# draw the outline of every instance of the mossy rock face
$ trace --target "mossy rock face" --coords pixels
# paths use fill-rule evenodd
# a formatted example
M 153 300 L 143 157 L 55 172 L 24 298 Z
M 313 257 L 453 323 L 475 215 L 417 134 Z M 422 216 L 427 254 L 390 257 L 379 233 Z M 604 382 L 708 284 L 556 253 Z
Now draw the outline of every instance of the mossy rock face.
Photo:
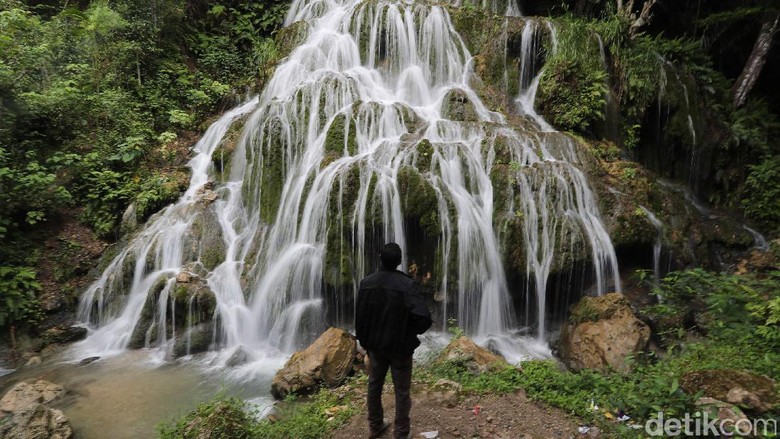
M 441 231 L 440 226 L 440 221 L 438 209 L 438 199 L 435 191 L 433 187 L 418 171 L 411 167 L 405 166 L 400 169 L 398 173 L 398 187 L 401 199 L 401 205 L 404 215 L 407 220 L 412 219 L 417 220 L 420 226 L 429 236 L 434 237 L 439 235 Z
M 232 123 L 222 140 L 211 156 L 217 176 L 218 180 L 224 182 L 229 178 L 231 169 L 232 158 L 238 144 L 241 139 L 244 126 L 248 116 L 245 116 Z
M 305 41 L 309 31 L 309 24 L 305 21 L 301 20 L 293 23 L 279 30 L 276 35 L 275 41 L 277 48 L 278 59 L 281 59 L 286 57 L 298 46 Z
M 176 301 L 176 306 L 177 322 L 185 322 L 185 326 L 193 326 L 200 323 L 211 321 L 216 307 L 216 297 L 214 293 L 208 286 L 202 278 L 194 276 L 190 282 L 177 282 L 172 293 Z
M 326 134 L 324 148 L 326 154 L 331 154 L 336 157 L 340 157 L 344 155 L 356 155 L 358 147 L 356 137 L 356 127 L 352 116 L 344 113 L 341 113 L 335 117 Z
M 207 271 L 211 271 L 218 265 L 224 261 L 226 249 L 221 227 L 215 211 L 212 204 L 203 210 L 197 220 L 197 225 L 192 229 L 200 233 L 197 237 L 199 243 L 198 250 L 199 260 Z
M 138 349 L 145 346 L 147 334 L 151 329 L 150 339 L 154 339 L 157 334 L 156 324 L 152 326 L 157 308 L 157 304 L 160 293 L 165 287 L 168 280 L 166 277 L 162 276 L 157 280 L 148 293 L 138 321 L 135 326 L 127 347 L 130 349 Z
M 467 95 L 463 90 L 455 88 L 451 90 L 444 96 L 441 109 L 442 116 L 454 121 L 475 122 L 479 122 L 480 118 L 473 104 Z
M 416 157 L 415 164 L 418 171 L 423 173 L 431 171 L 431 162 L 434 151 L 434 147 L 428 139 L 422 139 L 416 146 Z

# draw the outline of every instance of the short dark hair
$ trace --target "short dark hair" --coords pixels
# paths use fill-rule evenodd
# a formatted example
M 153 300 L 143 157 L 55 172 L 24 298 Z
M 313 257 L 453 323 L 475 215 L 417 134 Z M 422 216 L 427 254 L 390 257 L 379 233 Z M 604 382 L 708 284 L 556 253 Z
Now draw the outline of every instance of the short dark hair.
M 379 253 L 381 262 L 383 267 L 390 269 L 394 269 L 400 265 L 402 258 L 402 252 L 400 246 L 396 243 L 393 242 L 383 245 Z

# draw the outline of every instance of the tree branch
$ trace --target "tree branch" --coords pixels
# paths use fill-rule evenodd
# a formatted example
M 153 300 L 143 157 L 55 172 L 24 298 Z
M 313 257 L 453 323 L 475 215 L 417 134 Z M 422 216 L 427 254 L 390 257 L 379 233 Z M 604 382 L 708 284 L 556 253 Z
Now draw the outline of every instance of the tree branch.
M 763 21 L 759 34 L 755 42 L 751 53 L 740 75 L 735 82 L 731 91 L 733 102 L 735 108 L 742 106 L 745 102 L 748 95 L 757 81 L 766 62 L 768 54 L 772 46 L 774 37 L 778 29 L 778 23 L 780 20 L 780 12 L 776 11 L 772 15 L 767 15 Z

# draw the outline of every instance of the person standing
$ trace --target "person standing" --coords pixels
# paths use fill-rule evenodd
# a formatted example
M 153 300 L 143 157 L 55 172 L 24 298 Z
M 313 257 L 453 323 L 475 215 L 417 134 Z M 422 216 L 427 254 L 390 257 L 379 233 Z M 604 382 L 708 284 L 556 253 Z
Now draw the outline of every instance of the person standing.
M 402 252 L 397 243 L 388 243 L 381 248 L 380 255 L 381 266 L 379 270 L 363 279 L 360 284 L 356 308 L 356 335 L 362 347 L 367 351 L 370 364 L 367 399 L 370 438 L 377 438 L 388 428 L 389 423 L 384 421 L 381 395 L 387 372 L 390 368 L 394 388 L 396 406 L 394 426 L 394 438 L 409 438 L 411 429 L 409 413 L 411 408 L 410 391 L 414 350 L 421 344 L 416 336 L 428 330 L 432 323 L 430 312 L 423 300 L 414 280 L 396 268 L 401 264 Z

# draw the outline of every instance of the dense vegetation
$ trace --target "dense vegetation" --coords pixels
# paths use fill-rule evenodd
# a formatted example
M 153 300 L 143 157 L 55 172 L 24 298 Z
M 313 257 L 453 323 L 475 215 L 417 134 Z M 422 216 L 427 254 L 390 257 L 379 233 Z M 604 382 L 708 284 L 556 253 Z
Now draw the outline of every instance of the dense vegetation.
M 81 2 L 0 0 L 0 288 L 4 293 L 0 303 L 0 327 L 35 320 L 36 269 L 47 227 L 56 224 L 62 211 L 72 211 L 100 237 L 116 240 L 119 221 L 127 206 L 134 202 L 136 219 L 142 220 L 177 198 L 187 184 L 186 150 L 210 116 L 261 87 L 277 57 L 273 34 L 280 27 L 289 4 L 285 1 L 243 2 L 168 1 L 148 2 L 130 0 Z

